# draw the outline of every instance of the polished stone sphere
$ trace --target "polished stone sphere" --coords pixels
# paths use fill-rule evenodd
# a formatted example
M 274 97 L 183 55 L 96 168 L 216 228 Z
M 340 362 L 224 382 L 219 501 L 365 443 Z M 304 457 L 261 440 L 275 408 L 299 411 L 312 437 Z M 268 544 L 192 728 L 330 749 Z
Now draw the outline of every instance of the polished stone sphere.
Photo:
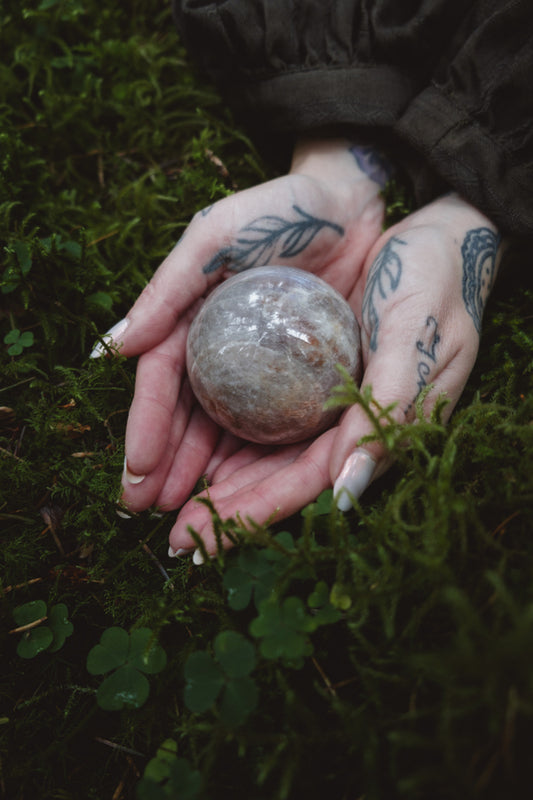
M 304 440 L 321 432 L 333 424 L 339 413 L 338 409 L 323 410 L 333 387 L 342 381 L 336 365 L 340 364 L 359 382 L 361 367 L 359 326 L 351 309 L 343 297 L 323 280 L 306 271 L 282 266 L 255 267 L 231 277 L 213 290 L 192 322 L 187 341 L 187 368 L 192 389 L 208 415 L 225 429 L 245 439 L 258 443 L 283 444 Z

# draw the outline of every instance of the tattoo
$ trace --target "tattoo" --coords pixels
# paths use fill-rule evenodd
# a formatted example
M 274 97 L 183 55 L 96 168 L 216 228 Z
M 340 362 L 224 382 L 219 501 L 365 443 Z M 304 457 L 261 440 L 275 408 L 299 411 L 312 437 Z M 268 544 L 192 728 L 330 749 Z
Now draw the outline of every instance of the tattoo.
M 398 288 L 402 272 L 402 260 L 394 246 L 407 244 L 403 240 L 393 236 L 382 249 L 371 266 L 367 279 L 362 308 L 362 317 L 371 332 L 370 347 L 374 352 L 377 348 L 377 339 L 380 321 L 376 303 L 378 296 L 384 299 Z
M 416 347 L 419 352 L 434 363 L 436 362 L 435 350 L 437 345 L 440 341 L 440 336 L 438 333 L 438 323 L 434 316 L 428 316 L 426 320 L 426 327 L 428 330 L 428 335 L 426 339 L 427 344 L 422 340 L 417 340 Z
M 437 360 L 436 353 L 436 349 L 441 339 L 438 329 L 438 324 L 436 318 L 432 316 L 428 316 L 426 320 L 426 334 L 424 338 L 416 341 L 416 348 L 422 357 L 418 362 L 417 367 L 417 391 L 413 400 L 404 411 L 406 416 L 409 412 L 423 388 L 427 386 L 427 379 L 431 372 L 432 364 L 436 364 Z
M 203 217 L 207 216 L 212 209 L 213 209 L 215 204 L 213 203 L 201 209 L 200 213 L 202 217 Z
M 360 170 L 368 176 L 373 181 L 379 185 L 381 189 L 384 189 L 394 172 L 393 166 L 387 157 L 380 151 L 370 146 L 353 145 L 349 150 L 355 159 Z
M 298 218 L 291 220 L 275 215 L 266 215 L 258 218 L 244 227 L 238 236 L 235 244 L 221 249 L 215 255 L 203 268 L 204 273 L 211 273 L 222 267 L 238 272 L 259 265 L 272 264 L 272 259 L 277 250 L 277 257 L 288 258 L 298 255 L 309 246 L 321 230 L 329 228 L 340 236 L 344 236 L 344 230 L 341 226 L 329 221 L 312 216 L 294 204 L 292 208 Z
M 481 320 L 485 303 L 493 283 L 497 253 L 501 238 L 498 234 L 486 227 L 481 227 L 467 232 L 461 250 L 463 261 L 462 293 L 466 309 L 473 320 L 477 333 L 481 332 Z

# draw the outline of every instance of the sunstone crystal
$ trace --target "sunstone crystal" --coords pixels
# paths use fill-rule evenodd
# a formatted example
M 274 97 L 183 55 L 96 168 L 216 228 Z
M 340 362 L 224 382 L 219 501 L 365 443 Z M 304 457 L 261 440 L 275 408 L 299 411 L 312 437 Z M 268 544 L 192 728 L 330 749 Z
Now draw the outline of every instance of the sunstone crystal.
M 231 277 L 213 290 L 192 322 L 187 341 L 187 369 L 193 391 L 208 415 L 225 429 L 249 441 L 268 444 L 282 444 L 300 441 L 322 432 L 334 423 L 339 413 L 338 409 L 323 409 L 333 387 L 342 381 L 336 364 L 341 364 L 358 383 L 361 370 L 360 326 L 346 300 L 323 280 L 303 270 L 282 266 L 255 267 Z

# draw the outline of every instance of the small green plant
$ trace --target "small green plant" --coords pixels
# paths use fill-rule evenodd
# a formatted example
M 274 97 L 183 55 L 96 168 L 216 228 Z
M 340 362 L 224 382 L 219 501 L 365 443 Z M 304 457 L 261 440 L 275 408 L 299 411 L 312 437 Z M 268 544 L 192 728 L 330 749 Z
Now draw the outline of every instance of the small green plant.
M 32 266 L 32 259 L 29 244 L 23 241 L 15 241 L 12 246 L 11 249 L 17 259 L 4 270 L 3 277 L 0 284 L 2 294 L 8 294 L 16 289 L 21 278 L 24 279 L 30 271 Z
M 166 664 L 166 654 L 162 647 L 155 642 L 153 632 L 148 628 L 140 628 L 129 633 L 120 627 L 112 627 L 103 632 L 100 642 L 90 650 L 87 659 L 87 670 L 94 675 L 100 675 L 110 672 L 99 687 L 96 694 L 98 705 L 105 710 L 120 710 L 125 707 L 138 708 L 145 703 L 149 695 L 149 683 L 144 673 L 154 674 L 163 670 Z
M 213 707 L 217 699 L 221 695 L 219 711 L 222 722 L 231 727 L 241 724 L 257 706 L 258 690 L 255 681 L 249 676 L 256 664 L 256 657 L 254 645 L 241 634 L 235 631 L 224 631 L 215 638 L 213 647 L 214 657 L 207 651 L 198 651 L 191 654 L 185 663 L 185 703 L 190 710 L 197 713 L 204 712 Z
M 28 602 L 15 608 L 12 614 L 18 627 L 16 631 L 22 634 L 21 638 L 17 647 L 17 653 L 21 658 L 30 659 L 44 651 L 55 652 L 62 647 L 65 641 L 73 632 L 73 625 L 68 619 L 68 611 L 66 605 L 62 603 L 55 604 L 48 612 L 46 603 L 42 600 Z
M 303 602 L 297 595 L 286 598 L 282 603 L 265 601 L 260 605 L 259 616 L 250 623 L 250 633 L 261 640 L 260 647 L 260 652 L 267 659 L 282 659 L 285 663 L 299 666 L 303 664 L 302 658 L 310 655 L 313 650 L 309 635 L 316 627 L 315 620 L 307 612 Z
M 166 739 L 158 749 L 155 757 L 148 762 L 143 775 L 137 786 L 136 791 L 138 800 L 164 800 L 169 797 L 173 800 L 195 800 L 199 797 L 202 786 L 202 779 L 200 773 L 192 767 L 188 760 L 177 756 L 177 743 L 172 739 Z
M 8 332 L 4 337 L 4 343 L 9 346 L 7 351 L 9 355 L 14 356 L 20 355 L 24 349 L 33 346 L 34 342 L 34 334 L 30 331 L 21 332 L 20 330 L 15 328 Z

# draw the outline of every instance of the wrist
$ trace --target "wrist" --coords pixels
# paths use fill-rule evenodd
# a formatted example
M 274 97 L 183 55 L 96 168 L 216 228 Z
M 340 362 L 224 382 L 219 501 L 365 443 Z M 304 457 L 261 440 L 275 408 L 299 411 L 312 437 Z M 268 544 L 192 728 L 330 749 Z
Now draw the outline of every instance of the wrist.
M 337 192 L 345 191 L 360 198 L 362 193 L 372 196 L 379 195 L 393 171 L 390 164 L 377 149 L 366 145 L 357 144 L 347 139 L 299 139 L 295 146 L 290 170 L 290 174 L 298 174 L 313 178 L 331 186 Z

